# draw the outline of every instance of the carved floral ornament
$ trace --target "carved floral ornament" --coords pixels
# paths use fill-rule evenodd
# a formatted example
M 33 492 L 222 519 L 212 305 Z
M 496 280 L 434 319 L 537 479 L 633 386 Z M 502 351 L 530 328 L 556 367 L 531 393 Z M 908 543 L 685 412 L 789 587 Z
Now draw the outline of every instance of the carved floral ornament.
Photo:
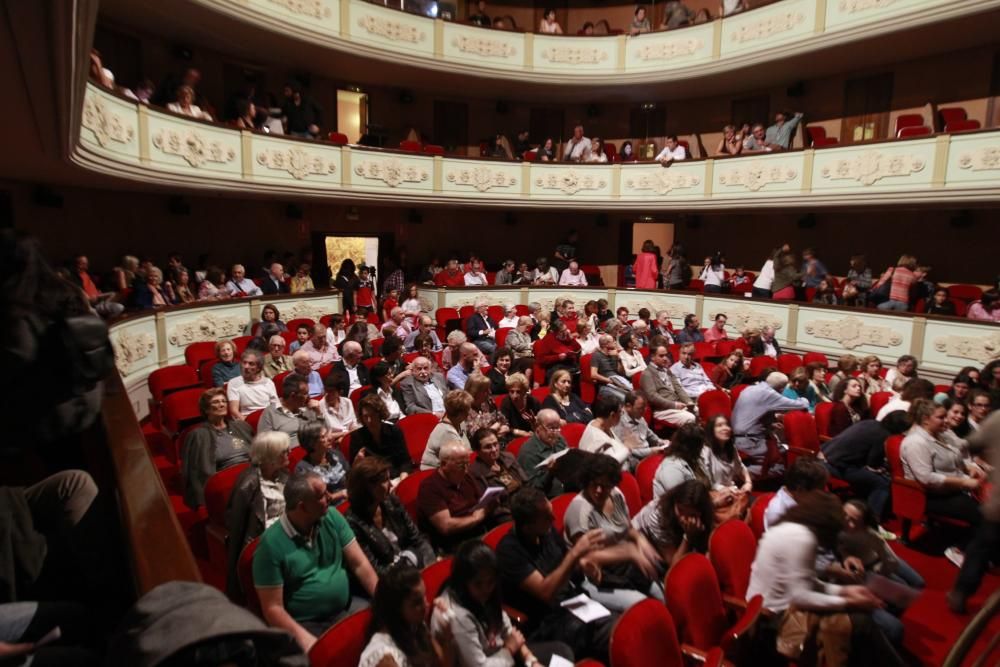
M 573 169 L 562 173 L 552 173 L 536 178 L 535 183 L 538 188 L 559 190 L 565 194 L 572 195 L 582 190 L 594 190 L 606 188 L 607 183 L 604 179 L 596 178 L 589 174 L 582 174 Z
M 329 17 L 333 14 L 331 8 L 325 3 L 318 0 L 268 0 L 271 4 L 280 6 L 291 13 L 321 20 Z
M 885 154 L 877 150 L 869 150 L 851 159 L 841 159 L 825 165 L 821 171 L 823 177 L 832 180 L 854 180 L 866 186 L 872 185 L 884 178 L 891 177 L 907 177 L 924 169 L 926 164 L 923 158 L 910 154 Z
M 418 183 L 428 180 L 429 174 L 427 170 L 414 165 L 407 165 L 396 159 L 391 159 L 382 161 L 368 160 L 362 162 L 355 166 L 354 170 L 356 174 L 367 179 L 380 180 L 390 187 L 397 187 L 405 183 Z
M 494 39 L 457 35 L 452 41 L 452 45 L 461 52 L 487 57 L 507 58 L 515 56 L 517 52 L 516 48 L 509 43 Z
M 628 177 L 625 181 L 626 188 L 633 190 L 651 190 L 661 195 L 665 195 L 677 189 L 688 189 L 699 185 L 701 180 L 698 176 L 668 169 L 663 169 L 652 174 L 643 174 L 636 177 Z
M 423 295 L 419 295 L 418 298 L 420 305 L 421 311 L 424 313 L 432 313 L 436 308 L 436 304 L 427 297 Z
M 231 147 L 225 147 L 217 140 L 208 141 L 196 130 L 179 131 L 165 128 L 158 131 L 152 138 L 153 145 L 167 155 L 174 155 L 182 158 L 192 166 L 198 168 L 209 162 L 223 164 L 233 161 L 236 156 L 236 151 Z
M 771 184 L 786 183 L 793 180 L 798 176 L 797 171 L 793 168 L 781 165 L 768 166 L 763 162 L 756 160 L 750 163 L 737 166 L 722 172 L 719 176 L 719 184 L 733 186 L 742 186 L 748 190 L 756 192 Z
M 777 317 L 766 312 L 755 310 L 745 305 L 742 305 L 735 308 L 724 311 L 727 317 L 729 326 L 733 327 L 737 331 L 741 332 L 747 329 L 751 329 L 759 331 L 766 326 L 773 327 L 776 331 L 783 327 L 783 321 Z
M 426 33 L 415 26 L 384 18 L 370 15 L 366 15 L 359 18 L 358 25 L 371 34 L 380 36 L 391 41 L 406 42 L 414 44 L 426 41 Z
M 700 38 L 683 39 L 659 42 L 654 44 L 645 44 L 636 50 L 636 59 L 646 62 L 664 60 L 691 55 L 702 48 L 704 44 Z
M 867 325 L 860 318 L 850 316 L 835 320 L 814 320 L 804 323 L 805 332 L 817 338 L 833 340 L 837 342 L 846 349 L 854 349 L 863 345 L 885 347 L 892 347 L 902 345 L 903 338 L 901 334 L 887 326 Z
M 840 12 L 851 13 L 861 12 L 873 9 L 879 9 L 890 6 L 896 2 L 896 0 L 840 0 L 839 5 Z
M 318 175 L 323 176 L 334 173 L 336 169 L 333 163 L 322 156 L 310 153 L 298 147 L 262 150 L 256 157 L 258 164 L 272 170 L 285 171 L 296 179 L 301 180 L 310 175 Z
M 985 364 L 1000 358 L 1000 333 L 996 333 L 986 336 L 969 336 L 949 335 L 938 337 L 934 340 L 934 347 L 936 351 L 943 353 L 949 357 L 974 360 L 980 363 Z
M 959 156 L 958 164 L 961 169 L 969 169 L 973 171 L 1000 170 L 1000 146 L 984 146 L 971 153 L 964 153 Z
M 175 347 L 184 347 L 192 342 L 215 341 L 224 338 L 233 338 L 241 335 L 247 323 L 246 318 L 239 316 L 224 317 L 211 313 L 205 313 L 194 319 L 174 325 L 168 333 L 168 342 Z
M 326 315 L 335 312 L 338 308 L 335 306 L 324 306 L 306 302 L 300 301 L 290 306 L 282 306 L 281 311 L 285 321 L 290 321 L 296 319 L 310 319 L 317 322 Z
M 81 122 L 83 127 L 91 131 L 100 146 L 105 147 L 112 141 L 124 144 L 131 142 L 135 133 L 133 126 L 122 119 L 122 117 L 112 111 L 98 95 L 86 95 Z
M 448 304 L 448 307 L 458 309 L 467 306 L 475 306 L 477 301 L 485 301 L 491 304 L 495 303 L 497 299 L 496 294 L 492 295 L 481 292 L 473 295 L 462 294 L 460 298 Z
M 572 65 L 589 64 L 598 64 L 605 61 L 609 58 L 607 51 L 599 48 L 589 47 L 560 46 L 546 48 L 541 53 L 542 58 L 556 64 L 568 64 Z
M 122 375 L 127 375 L 135 364 L 152 354 L 155 344 L 154 335 L 146 332 L 138 333 L 132 333 L 128 331 L 122 331 L 117 333 L 113 339 L 114 354 L 116 366 Z
M 627 307 L 630 313 L 634 313 L 643 308 L 648 308 L 655 318 L 658 313 L 663 311 L 667 312 L 670 319 L 675 320 L 682 320 L 689 313 L 694 311 L 682 304 L 661 299 L 634 299 L 616 300 L 616 307 Z
M 510 187 L 517 184 L 517 179 L 500 170 L 494 170 L 487 167 L 473 167 L 449 172 L 446 176 L 448 181 L 457 185 L 473 187 L 480 192 L 486 192 L 492 188 Z
M 745 43 L 768 38 L 793 29 L 804 22 L 805 18 L 801 12 L 789 11 L 741 26 L 731 37 L 732 41 L 739 43 Z

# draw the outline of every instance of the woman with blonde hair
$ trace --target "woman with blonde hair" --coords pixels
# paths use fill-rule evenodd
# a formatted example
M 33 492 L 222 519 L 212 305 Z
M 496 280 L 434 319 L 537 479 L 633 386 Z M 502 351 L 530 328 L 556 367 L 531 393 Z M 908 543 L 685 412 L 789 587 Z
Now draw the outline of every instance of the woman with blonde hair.
M 568 370 L 561 368 L 552 373 L 549 386 L 550 392 L 542 404 L 542 408 L 555 410 L 559 415 L 563 423 L 575 423 L 588 424 L 593 418 L 591 411 L 586 405 L 581 398 L 572 392 L 572 376 Z
M 507 395 L 501 403 L 500 410 L 510 426 L 512 437 L 530 437 L 535 429 L 535 417 L 541 408 L 541 404 L 530 392 L 530 381 L 523 373 L 511 373 L 506 380 Z
M 306 292 L 311 292 L 315 290 L 313 282 L 310 273 L 310 266 L 307 264 L 301 264 L 298 268 L 296 275 L 292 277 L 290 287 L 290 293 L 296 294 Z
M 860 360 L 860 368 L 861 374 L 857 377 L 861 383 L 865 397 L 870 400 L 873 395 L 878 392 L 892 392 L 892 385 L 881 376 L 882 361 L 875 355 L 869 355 Z
M 909 307 L 910 289 L 916 279 L 914 274 L 917 264 L 916 257 L 904 253 L 899 259 L 896 266 L 887 269 L 873 289 L 871 295 L 877 299 L 888 297 L 877 304 L 877 309 L 884 310 L 905 312 Z

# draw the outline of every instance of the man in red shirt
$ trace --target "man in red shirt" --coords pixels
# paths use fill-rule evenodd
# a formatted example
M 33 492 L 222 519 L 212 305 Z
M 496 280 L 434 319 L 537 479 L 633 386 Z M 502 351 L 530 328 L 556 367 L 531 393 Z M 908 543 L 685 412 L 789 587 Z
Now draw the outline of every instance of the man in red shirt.
M 89 258 L 84 255 L 79 255 L 74 258 L 74 270 L 70 274 L 71 281 L 82 289 L 86 295 L 91 305 L 100 316 L 107 318 L 116 316 L 124 312 L 124 306 L 120 303 L 113 301 L 114 293 L 110 292 L 106 293 L 100 292 L 89 273 Z
M 704 342 L 715 342 L 728 339 L 728 335 L 725 329 L 727 321 L 726 314 L 720 313 L 715 316 L 714 325 L 704 332 Z
M 558 368 L 565 368 L 574 373 L 579 372 L 579 359 L 581 351 L 580 343 L 574 339 L 563 321 L 557 319 L 552 322 L 549 333 L 538 343 L 537 358 L 539 365 L 546 370 L 546 382 L 552 372 Z
M 448 261 L 445 269 L 437 273 L 434 278 L 435 285 L 442 287 L 465 287 L 464 273 L 459 269 L 457 258 L 451 258 Z

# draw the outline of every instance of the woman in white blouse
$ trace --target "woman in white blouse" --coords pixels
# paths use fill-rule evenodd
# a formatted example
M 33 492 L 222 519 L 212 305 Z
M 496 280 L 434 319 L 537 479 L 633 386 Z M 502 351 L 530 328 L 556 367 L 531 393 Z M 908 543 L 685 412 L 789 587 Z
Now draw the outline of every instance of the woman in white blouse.
M 591 151 L 589 155 L 586 159 L 586 162 L 591 163 L 608 163 L 608 158 L 604 151 L 604 143 L 602 139 L 596 137 L 592 140 Z
M 619 355 L 626 377 L 630 379 L 634 376 L 641 373 L 646 369 L 647 365 L 639 348 L 639 342 L 636 336 L 630 332 L 621 335 L 619 338 L 619 344 L 621 348 Z
M 704 291 L 712 293 L 721 293 L 723 284 L 725 281 L 725 273 L 724 258 L 721 252 L 717 252 L 713 257 L 706 257 L 704 267 L 699 278 L 704 282 Z
M 182 85 L 177 90 L 176 97 L 176 101 L 167 104 L 167 109 L 172 112 L 186 116 L 210 121 L 214 120 L 211 115 L 193 104 L 194 96 L 194 91 L 190 86 Z
M 349 378 L 346 372 L 342 370 L 333 370 L 324 380 L 325 393 L 320 402 L 320 413 L 329 429 L 335 434 L 343 435 L 355 430 L 360 427 L 354 409 L 352 401 L 346 397 L 349 392 Z
M 540 22 L 539 28 L 539 32 L 543 34 L 563 34 L 563 31 L 556 19 L 556 13 L 554 9 L 550 8 L 546 8 L 544 11 L 543 17 Z
M 498 328 L 514 328 L 518 327 L 519 317 L 517 314 L 516 307 L 514 304 L 507 304 L 504 311 L 505 315 L 498 323 Z
M 623 465 L 629 460 L 630 448 L 616 436 L 612 430 L 620 421 L 622 414 L 622 402 L 614 396 L 602 395 L 597 398 L 593 406 L 594 419 L 589 422 L 579 442 L 579 449 L 586 452 L 607 454 Z

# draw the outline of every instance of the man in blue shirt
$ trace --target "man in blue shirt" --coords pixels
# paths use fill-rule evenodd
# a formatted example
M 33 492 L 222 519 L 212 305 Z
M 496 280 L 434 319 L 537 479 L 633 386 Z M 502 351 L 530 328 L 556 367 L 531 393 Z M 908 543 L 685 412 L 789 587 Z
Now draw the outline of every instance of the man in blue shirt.
M 804 286 L 808 288 L 814 288 L 818 287 L 821 281 L 827 277 L 828 273 L 827 269 L 823 263 L 819 260 L 817 252 L 813 248 L 808 248 L 803 251 L 803 264 L 802 269 Z
M 779 111 L 775 116 L 775 124 L 767 128 L 765 135 L 765 144 L 768 149 L 773 150 L 787 150 L 790 148 L 792 135 L 803 116 L 802 112 L 795 113 L 791 119 L 788 119 L 787 114 Z

